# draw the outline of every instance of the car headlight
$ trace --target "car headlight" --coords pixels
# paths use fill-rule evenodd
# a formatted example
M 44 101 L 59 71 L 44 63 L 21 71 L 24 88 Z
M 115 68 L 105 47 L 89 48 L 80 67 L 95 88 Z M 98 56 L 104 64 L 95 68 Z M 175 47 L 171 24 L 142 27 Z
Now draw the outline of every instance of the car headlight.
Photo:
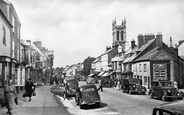
M 168 93 L 171 93 L 171 90 L 167 90 Z

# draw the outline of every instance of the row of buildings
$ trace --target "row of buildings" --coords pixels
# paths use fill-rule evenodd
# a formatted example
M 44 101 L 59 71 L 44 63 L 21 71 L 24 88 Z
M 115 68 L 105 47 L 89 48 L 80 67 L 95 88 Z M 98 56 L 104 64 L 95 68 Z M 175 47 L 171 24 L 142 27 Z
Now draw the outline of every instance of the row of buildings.
M 177 81 L 179 87 L 184 87 L 184 62 L 183 58 L 182 47 L 183 40 L 179 41 L 179 43 L 173 47 L 172 38 L 167 38 L 170 40 L 170 44 L 166 45 L 163 41 L 163 36 L 160 32 L 156 35 L 152 34 L 147 34 L 143 35 L 141 34 L 137 36 L 137 44 L 139 45 L 136 45 L 135 40 L 132 40 L 130 45 L 127 45 L 126 30 L 126 21 L 124 18 L 121 25 L 117 25 L 115 20 L 113 21 L 112 26 L 112 32 L 113 38 L 112 47 L 107 47 L 105 52 L 97 57 L 95 61 L 92 62 L 91 67 L 91 72 L 90 76 L 94 75 L 97 76 L 104 77 L 108 77 L 112 80 L 114 81 L 119 79 L 128 78 L 138 78 L 142 80 L 142 85 L 143 85 L 149 89 L 151 85 L 151 81 L 156 80 L 164 80 Z
M 179 88 L 184 88 L 184 50 L 183 52 L 184 45 L 182 45 L 184 40 L 179 41 L 178 44 L 173 45 L 172 37 L 168 38 L 170 44 L 166 45 L 163 41 L 163 36 L 160 32 L 155 35 L 153 34 L 139 34 L 137 37 L 137 45 L 135 40 L 132 40 L 130 44 L 128 43 L 126 35 L 126 19 L 124 19 L 120 25 L 117 25 L 115 19 L 112 23 L 112 46 L 107 46 L 106 51 L 98 56 L 91 64 L 91 70 L 89 76 L 105 78 L 109 78 L 113 81 L 117 81 L 118 79 L 129 78 L 138 78 L 142 80 L 142 85 L 149 89 L 153 80 L 163 80 L 176 81 Z M 65 68 L 64 73 L 70 75 L 75 75 L 80 72 L 83 68 L 82 63 L 78 64 L 80 65 L 76 64 L 72 65 Z
M 32 43 L 31 42 L 30 40 L 23 40 L 21 37 L 21 23 L 16 12 L 12 3 L 6 0 L 0 0 L 0 87 L 2 87 L 6 84 L 9 79 L 12 79 L 18 90 L 24 87 L 25 84 L 28 78 L 32 78 L 35 83 L 39 80 L 46 81 L 44 82 L 49 82 L 49 78 L 52 74 L 52 70 L 54 55 L 54 51 L 51 51 L 42 46 L 42 42 L 40 41 L 36 41 Z

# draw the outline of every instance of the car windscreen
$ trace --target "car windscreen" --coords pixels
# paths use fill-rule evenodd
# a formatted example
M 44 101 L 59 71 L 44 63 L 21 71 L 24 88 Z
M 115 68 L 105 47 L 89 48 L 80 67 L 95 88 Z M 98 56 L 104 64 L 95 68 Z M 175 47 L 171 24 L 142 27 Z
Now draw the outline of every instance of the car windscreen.
M 94 92 L 96 90 L 93 88 L 86 88 L 82 89 L 82 92 Z
M 174 86 L 173 82 L 160 82 L 162 87 L 174 87 Z
M 139 79 L 129 79 L 130 84 L 139 84 Z

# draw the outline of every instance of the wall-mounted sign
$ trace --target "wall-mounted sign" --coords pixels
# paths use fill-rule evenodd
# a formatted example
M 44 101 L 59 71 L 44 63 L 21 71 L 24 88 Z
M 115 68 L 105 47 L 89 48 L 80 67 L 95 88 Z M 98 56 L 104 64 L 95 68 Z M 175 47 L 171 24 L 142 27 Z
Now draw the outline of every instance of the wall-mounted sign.
M 153 80 L 167 80 L 167 64 L 153 64 Z

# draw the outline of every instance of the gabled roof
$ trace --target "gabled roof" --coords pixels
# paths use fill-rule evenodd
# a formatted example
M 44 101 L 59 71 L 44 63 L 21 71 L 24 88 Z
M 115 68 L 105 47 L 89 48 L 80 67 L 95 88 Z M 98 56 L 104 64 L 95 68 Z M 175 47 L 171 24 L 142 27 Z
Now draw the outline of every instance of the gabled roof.
M 136 51 L 140 51 L 140 53 L 136 55 L 134 59 L 132 60 L 133 62 L 135 58 L 136 59 L 141 53 L 145 51 L 145 49 L 149 47 L 156 39 L 157 38 L 150 40 L 140 48 Z
M 132 62 L 132 60 L 136 57 L 136 53 L 135 53 L 131 56 L 126 58 L 123 62 L 124 63 Z
M 108 50 L 104 53 L 100 56 L 102 56 L 106 54 L 108 54 L 112 51 L 118 48 L 116 47 L 114 47 Z
M 139 61 L 148 60 L 153 57 L 153 56 L 159 52 L 158 48 L 159 50 L 159 47 L 156 47 L 144 55 L 139 58 L 138 58 L 135 60 L 133 61 Z
M 151 60 L 152 59 L 161 53 L 161 52 L 166 53 L 166 56 L 167 54 L 170 59 L 174 59 L 174 55 L 173 50 L 171 50 L 163 41 L 162 43 L 162 47 L 157 47 L 157 46 L 145 54 L 140 57 L 139 57 L 133 61 L 140 61 Z
M 91 63 L 96 63 L 100 61 L 100 57 L 98 57 Z

